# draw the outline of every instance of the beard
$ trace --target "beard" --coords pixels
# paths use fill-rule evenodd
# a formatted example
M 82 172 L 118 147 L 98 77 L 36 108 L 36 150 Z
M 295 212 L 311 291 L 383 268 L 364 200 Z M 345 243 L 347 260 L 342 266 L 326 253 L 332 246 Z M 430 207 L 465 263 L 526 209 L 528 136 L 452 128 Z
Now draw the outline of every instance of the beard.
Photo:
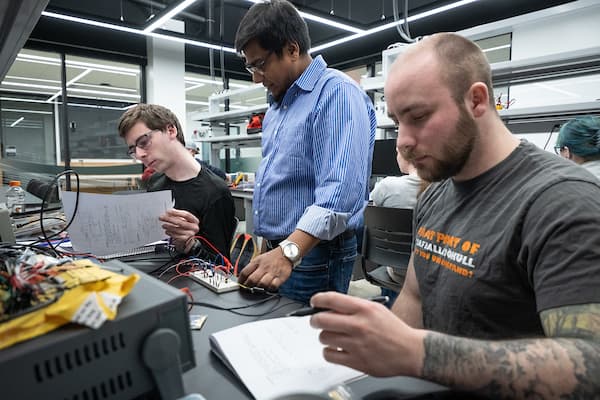
M 474 120 L 468 113 L 463 104 L 459 104 L 459 117 L 454 127 L 454 132 L 451 138 L 451 142 L 444 144 L 441 157 L 438 159 L 433 159 L 433 165 L 430 167 L 421 166 L 414 164 L 421 179 L 431 182 L 440 181 L 454 176 L 461 172 L 470 156 L 472 152 L 477 138 L 479 134 L 479 130 Z M 412 162 L 416 158 L 420 156 L 411 150 L 402 151 L 402 156 L 407 160 Z

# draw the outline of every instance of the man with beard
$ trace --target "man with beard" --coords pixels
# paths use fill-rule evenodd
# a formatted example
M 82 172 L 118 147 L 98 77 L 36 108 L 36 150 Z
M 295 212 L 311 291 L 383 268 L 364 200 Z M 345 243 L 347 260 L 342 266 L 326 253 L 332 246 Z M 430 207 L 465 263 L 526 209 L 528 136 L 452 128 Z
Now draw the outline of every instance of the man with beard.
M 473 42 L 454 34 L 436 34 L 413 45 L 396 61 L 384 89 L 389 114 L 398 124 L 397 150 L 415 165 L 421 178 L 434 182 L 419 199 L 415 213 L 415 240 L 405 284 L 391 311 L 379 304 L 334 293 L 321 293 L 312 297 L 311 305 L 333 310 L 311 316 L 311 325 L 320 329 L 325 359 L 377 376 L 409 375 L 440 383 L 453 389 L 496 398 L 597 398 L 600 391 L 600 216 L 600 185 L 590 173 L 513 136 L 503 123 L 494 106 L 490 67 L 483 53 Z
M 362 226 L 363 212 L 368 200 L 368 188 L 376 125 L 375 113 L 370 100 L 358 85 L 341 72 L 329 68 L 321 55 L 313 59 L 308 52 L 310 45 L 307 25 L 293 5 L 285 0 L 255 3 L 243 18 L 236 34 L 235 47 L 242 55 L 255 83 L 262 83 L 273 100 L 262 121 L 262 160 L 256 173 L 253 203 L 255 233 L 265 239 L 267 252 L 256 257 L 240 272 L 239 281 L 245 285 L 277 289 L 284 296 L 306 303 L 315 292 L 330 290 L 347 293 L 356 255 L 356 230 Z

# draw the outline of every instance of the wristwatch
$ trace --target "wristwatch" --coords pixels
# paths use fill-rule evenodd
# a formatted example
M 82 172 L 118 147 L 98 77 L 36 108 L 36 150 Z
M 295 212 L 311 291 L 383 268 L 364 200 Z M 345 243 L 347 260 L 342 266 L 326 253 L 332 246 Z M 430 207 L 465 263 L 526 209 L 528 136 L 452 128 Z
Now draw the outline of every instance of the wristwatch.
M 286 239 L 280 242 L 279 245 L 281 247 L 283 254 L 292 264 L 292 270 L 301 263 L 302 258 L 300 255 L 300 248 L 296 243 Z

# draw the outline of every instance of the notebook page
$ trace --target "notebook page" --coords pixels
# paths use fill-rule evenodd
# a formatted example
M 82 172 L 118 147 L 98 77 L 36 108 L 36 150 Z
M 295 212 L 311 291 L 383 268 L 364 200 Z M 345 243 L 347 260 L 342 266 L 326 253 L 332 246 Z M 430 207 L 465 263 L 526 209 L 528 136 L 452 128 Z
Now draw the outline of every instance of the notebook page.
M 74 219 L 68 230 L 73 249 L 78 252 L 87 252 L 100 256 L 121 252 L 136 248 L 164 238 L 165 235 L 158 217 L 173 206 L 171 191 L 159 191 L 127 195 L 128 196 L 104 194 L 80 193 L 77 211 Z M 65 217 L 70 220 L 74 212 L 76 196 L 76 192 L 61 192 Z

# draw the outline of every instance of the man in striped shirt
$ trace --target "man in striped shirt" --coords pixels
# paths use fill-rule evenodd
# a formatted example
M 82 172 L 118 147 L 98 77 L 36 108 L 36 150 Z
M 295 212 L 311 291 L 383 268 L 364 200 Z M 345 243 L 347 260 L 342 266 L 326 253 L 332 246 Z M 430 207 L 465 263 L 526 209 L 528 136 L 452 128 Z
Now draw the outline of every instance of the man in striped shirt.
M 375 114 L 370 100 L 359 86 L 342 73 L 329 68 L 321 56 L 312 59 L 308 52 L 310 41 L 306 24 L 292 4 L 286 1 L 273 1 L 253 5 L 241 21 L 234 45 L 244 58 L 254 82 L 264 84 L 272 97 L 272 102 L 263 120 L 262 149 L 263 158 L 256 174 L 253 206 L 255 233 L 266 240 L 266 252 L 257 257 L 242 270 L 239 279 L 245 285 L 279 289 L 280 293 L 290 298 L 307 303 L 314 293 L 327 290 L 347 292 L 356 254 L 356 231 L 362 224 L 362 215 L 368 199 L 368 186 L 376 124 Z

